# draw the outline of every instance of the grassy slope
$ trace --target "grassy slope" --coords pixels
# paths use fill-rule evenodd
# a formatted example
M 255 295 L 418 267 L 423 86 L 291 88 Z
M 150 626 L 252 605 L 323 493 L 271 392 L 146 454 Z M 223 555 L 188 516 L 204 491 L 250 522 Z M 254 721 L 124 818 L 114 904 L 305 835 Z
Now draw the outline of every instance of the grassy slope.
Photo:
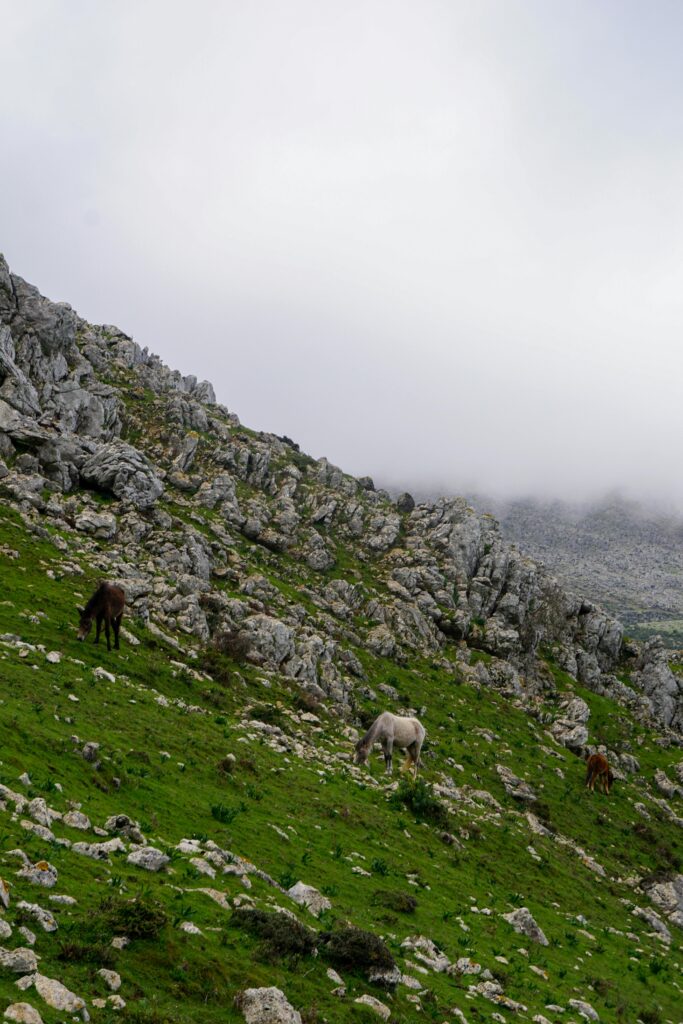
M 383 934 L 397 958 L 405 935 L 427 934 L 453 959 L 470 955 L 501 978 L 507 995 L 528 1005 L 527 1020 L 540 1011 L 560 1021 L 545 1005 L 586 997 L 604 1020 L 680 1020 L 680 934 L 668 954 L 621 902 L 634 894 L 615 879 L 667 869 L 680 855 L 680 831 L 667 821 L 653 821 L 656 843 L 635 834 L 632 801 L 643 800 L 644 780 L 618 785 L 610 801 L 582 790 L 583 765 L 551 740 L 540 725 L 497 694 L 458 684 L 452 675 L 421 661 L 404 668 L 364 655 L 372 686 L 385 680 L 398 688 L 406 706 L 418 707 L 429 732 L 424 775 L 429 781 L 451 772 L 456 783 L 490 791 L 505 809 L 499 816 L 484 804 L 456 813 L 449 828 L 461 837 L 461 850 L 443 844 L 438 830 L 387 799 L 378 761 L 370 769 L 378 785 L 360 784 L 334 755 L 351 750 L 338 721 L 319 711 L 323 731 L 311 737 L 320 753 L 314 761 L 274 752 L 254 731 L 248 742 L 239 724 L 246 705 L 282 704 L 275 716 L 292 733 L 303 729 L 285 713 L 296 705 L 290 683 L 241 666 L 225 686 L 196 680 L 171 664 L 180 657 L 130 622 L 141 646 L 123 645 L 120 654 L 74 641 L 74 589 L 86 594 L 97 573 L 81 578 L 60 574 L 64 557 L 50 541 L 30 536 L 14 514 L 0 507 L 0 542 L 19 552 L 19 559 L 2 557 L 3 599 L 0 603 L 0 631 L 63 652 L 61 664 L 49 665 L 40 651 L 19 659 L 16 648 L 0 647 L 2 682 L 0 780 L 15 790 L 23 770 L 34 782 L 28 796 L 43 795 L 59 811 L 75 800 L 96 824 L 121 811 L 139 820 L 150 842 L 163 848 L 189 836 L 214 839 L 287 885 L 300 878 L 329 894 L 333 907 L 321 921 L 324 928 L 347 920 Z M 467 986 L 478 979 L 429 974 L 420 1012 L 407 1000 L 404 986 L 392 997 L 350 974 L 348 999 L 334 997 L 323 958 L 292 964 L 263 962 L 252 939 L 229 925 L 229 912 L 191 889 L 210 885 L 233 896 L 246 891 L 238 878 L 202 879 L 185 857 L 175 856 L 168 874 L 148 875 L 114 854 L 111 865 L 91 860 L 28 835 L 7 812 L 0 816 L 0 872 L 13 886 L 8 920 L 14 921 L 19 897 L 52 907 L 61 925 L 55 936 L 35 929 L 42 973 L 62 980 L 87 1000 L 107 993 L 92 964 L 56 960 L 61 941 L 109 941 L 98 907 L 109 892 L 146 893 L 167 907 L 170 923 L 157 941 L 136 940 L 115 957 L 128 1019 L 216 1022 L 242 1019 L 232 1005 L 235 992 L 249 985 L 278 984 L 312 1023 L 378 1020 L 352 1000 L 366 990 L 392 1005 L 392 1021 L 450 1020 L 449 1007 L 460 1006 L 470 1021 L 490 1020 L 495 1007 L 479 997 L 468 998 Z M 573 838 L 605 867 L 608 877 L 600 880 L 571 850 L 531 833 L 515 802 L 506 796 L 494 767 L 499 761 L 536 786 L 553 828 Z M 661 749 L 609 701 L 581 692 L 592 708 L 591 726 L 609 738 L 629 738 L 640 759 L 645 780 L 680 755 Z M 56 891 L 77 897 L 74 908 L 50 906 L 46 893 L 15 878 L 18 862 L 6 854 L 19 844 L 33 860 L 45 857 L 60 870 Z M 551 942 L 545 950 L 521 939 L 498 915 L 520 905 L 528 905 Z M 387 890 L 415 894 L 418 907 L 410 916 L 386 910 L 374 894 Z M 291 908 L 310 925 L 316 922 L 278 891 L 255 879 L 249 896 Z M 102 769 L 97 772 L 77 754 L 71 735 L 101 743 Z M 154 691 L 207 708 L 205 716 L 158 706 Z M 21 998 L 8 974 L 0 974 L 0 997 L 7 1002 Z M 239 759 L 233 775 L 220 774 L 215 765 L 230 751 Z M 47 1024 L 63 1018 L 28 992 Z M 185 935 L 172 925 L 191 918 L 204 936 Z M 116 684 L 94 678 L 91 671 L 100 664 L 116 675 Z M 56 822 L 56 835 L 98 841 Z M 211 812 L 219 804 L 237 813 L 224 825 Z M 593 940 L 581 934 L 576 914 L 585 914 Z M 373 873 L 369 879 L 352 874 L 353 863 Z M 475 731 L 480 727 L 498 735 L 493 744 Z M 472 904 L 494 910 L 491 916 L 470 912 Z M 635 941 L 611 933 L 608 928 L 635 933 Z M 540 751 L 540 744 L 561 753 L 563 761 Z M 532 963 L 548 973 L 547 981 L 529 969 Z M 273 824 L 291 834 L 287 842 L 274 831 Z M 94 1010 L 102 1021 L 116 1014 Z M 449 757 L 464 768 L 450 770 Z M 526 850 L 532 842 L 540 862 Z M 4 945 L 21 944 L 17 934 Z M 40 611 L 39 623 L 26 615 Z

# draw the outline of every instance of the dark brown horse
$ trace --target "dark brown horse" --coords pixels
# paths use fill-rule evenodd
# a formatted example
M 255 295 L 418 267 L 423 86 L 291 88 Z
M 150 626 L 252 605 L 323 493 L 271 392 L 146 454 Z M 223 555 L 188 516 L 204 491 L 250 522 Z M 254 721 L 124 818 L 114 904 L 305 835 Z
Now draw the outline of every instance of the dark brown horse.
M 614 780 L 614 775 L 610 769 L 606 758 L 603 755 L 595 753 L 586 758 L 587 770 L 585 784 L 593 793 L 594 791 L 596 780 L 602 788 L 604 794 L 608 795 Z
M 77 639 L 82 642 L 90 632 L 94 618 L 96 621 L 96 634 L 95 643 L 99 642 L 102 624 L 104 622 L 108 650 L 111 650 L 110 637 L 110 626 L 113 627 L 115 649 L 119 650 L 119 634 L 122 617 L 125 605 L 125 594 L 123 589 L 107 582 L 102 582 L 84 608 L 79 608 L 80 622 Z

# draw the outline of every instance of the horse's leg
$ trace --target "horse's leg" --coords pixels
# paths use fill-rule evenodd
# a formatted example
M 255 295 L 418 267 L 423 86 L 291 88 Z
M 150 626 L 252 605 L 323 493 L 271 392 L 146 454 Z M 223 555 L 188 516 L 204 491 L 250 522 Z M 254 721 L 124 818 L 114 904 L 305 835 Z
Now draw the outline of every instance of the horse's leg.
M 422 744 L 423 740 L 415 740 L 414 767 L 414 778 L 417 778 L 418 769 L 420 765 L 421 752 Z
M 406 746 L 406 759 L 402 770 L 406 771 L 411 767 L 415 768 L 416 760 L 416 749 L 415 751 L 416 744 L 414 742 Z
M 382 743 L 384 753 L 386 774 L 392 775 L 393 765 L 392 755 L 393 751 L 393 740 L 387 737 Z
M 100 638 L 102 623 L 102 616 L 98 613 L 96 620 L 96 632 L 95 643 L 98 644 Z
M 106 613 L 104 618 L 105 626 L 105 633 L 107 644 L 107 650 L 109 651 L 111 650 L 110 635 L 110 615 Z
M 119 633 L 121 624 L 121 620 L 122 616 L 120 615 L 113 619 L 113 625 L 115 642 L 114 645 L 116 650 L 120 650 L 119 637 Z

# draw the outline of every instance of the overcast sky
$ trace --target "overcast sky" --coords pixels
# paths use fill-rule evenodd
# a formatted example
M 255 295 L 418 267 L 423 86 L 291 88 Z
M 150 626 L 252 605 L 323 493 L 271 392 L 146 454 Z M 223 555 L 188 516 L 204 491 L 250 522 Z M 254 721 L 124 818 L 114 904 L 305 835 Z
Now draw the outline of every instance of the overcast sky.
M 683 499 L 680 451 L 683 434 L 683 6 L 676 0 L 443 0 L 183 0 L 24 0 L 3 8 L 0 36 L 0 246 L 13 270 L 95 322 L 116 323 L 174 367 L 211 379 L 219 397 L 251 427 L 289 434 L 314 456 L 324 455 L 350 472 L 410 487 L 585 498 L 619 486 L 632 495 Z

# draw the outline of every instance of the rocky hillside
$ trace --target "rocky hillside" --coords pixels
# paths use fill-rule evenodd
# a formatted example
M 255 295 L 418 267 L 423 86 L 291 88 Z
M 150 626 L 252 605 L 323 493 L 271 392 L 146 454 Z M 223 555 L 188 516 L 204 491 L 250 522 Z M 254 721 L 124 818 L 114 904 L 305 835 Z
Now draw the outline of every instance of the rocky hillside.
M 680 1021 L 683 888 L 681 871 L 683 678 L 660 645 L 624 643 L 622 626 L 592 601 L 566 592 L 548 572 L 503 540 L 496 522 L 457 499 L 414 505 L 303 454 L 290 439 L 248 430 L 216 400 L 210 385 L 171 371 L 117 328 L 86 323 L 68 306 L 51 302 L 0 264 L 0 542 L 4 585 L 0 611 L 2 679 L 0 995 L 7 1019 L 57 1023 L 66 1014 L 106 1021 L 296 1023 L 371 1021 Z M 385 779 L 379 761 L 355 767 L 352 743 L 380 710 L 419 714 L 428 731 L 420 780 Z M 77 609 L 102 577 L 123 585 L 129 604 L 120 652 L 76 641 Z M 606 751 L 618 779 L 610 798 L 583 791 L 584 752 Z
M 507 502 L 475 501 L 476 506 L 490 508 L 499 520 L 503 535 L 543 563 L 567 586 L 582 593 L 589 593 L 622 622 L 630 635 L 643 640 L 659 632 L 669 647 L 680 648 L 683 644 L 683 517 L 646 508 L 619 498 L 611 498 L 592 505 L 581 506 L 560 502 L 546 503 L 534 500 Z

